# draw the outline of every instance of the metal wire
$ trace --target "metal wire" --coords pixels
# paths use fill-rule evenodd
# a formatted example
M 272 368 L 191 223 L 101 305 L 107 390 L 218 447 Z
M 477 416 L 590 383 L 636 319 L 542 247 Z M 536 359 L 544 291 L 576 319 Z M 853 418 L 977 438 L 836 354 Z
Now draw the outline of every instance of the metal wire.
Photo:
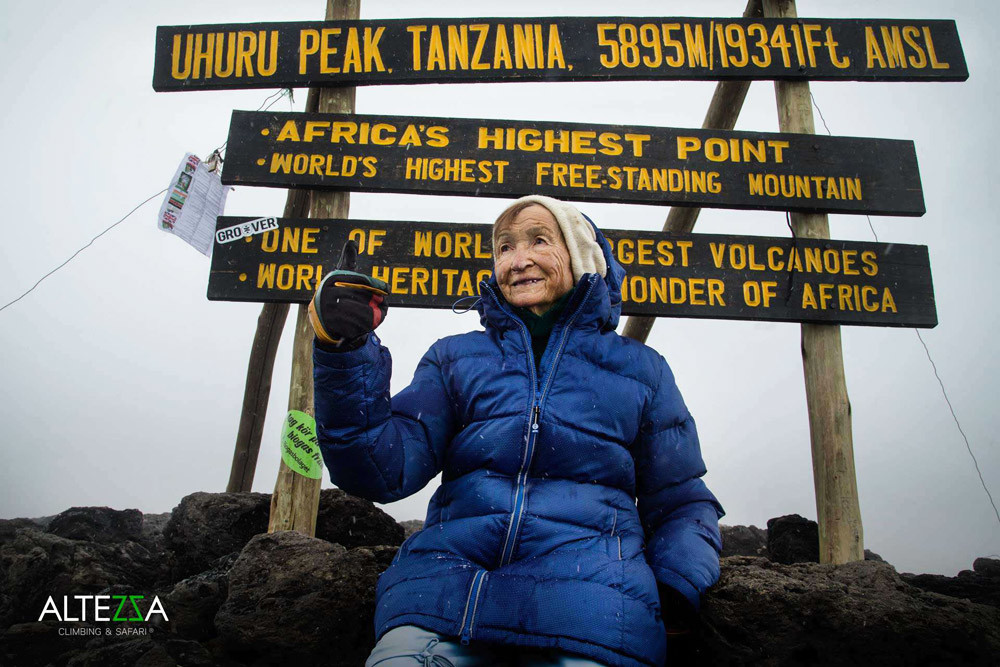
M 983 477 L 976 458 L 973 452 L 968 438 L 958 418 L 930 352 L 918 329 L 914 328 L 914 331 L 923 347 L 940 387 L 942 393 L 957 427 L 963 439 L 969 454 L 972 459 L 982 486 L 987 495 L 999 523 L 1000 523 L 1000 513 Z M 828 134 L 832 135 L 821 110 L 811 91 L 810 92 L 812 103 L 819 115 Z M 866 215 L 870 228 L 877 243 L 879 240 L 870 217 Z
M 123 222 L 140 208 L 150 201 L 166 192 L 168 188 L 165 188 L 150 196 L 131 210 L 127 214 L 91 239 L 88 243 L 79 249 L 65 261 L 44 275 L 29 289 L 15 299 L 0 308 L 0 312 L 22 299 L 34 290 L 42 282 L 47 278 L 66 265 L 84 250 L 92 245 L 96 240 L 115 227 Z

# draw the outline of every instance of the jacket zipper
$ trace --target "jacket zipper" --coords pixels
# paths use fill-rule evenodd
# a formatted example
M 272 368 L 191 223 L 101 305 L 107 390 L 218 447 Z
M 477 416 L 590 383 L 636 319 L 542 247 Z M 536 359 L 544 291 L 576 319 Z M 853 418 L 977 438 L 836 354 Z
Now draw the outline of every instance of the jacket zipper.
M 500 562 L 501 566 L 509 563 L 512 556 L 517 532 L 519 528 L 524 506 L 524 499 L 526 492 L 526 477 L 533 455 L 534 447 L 539 429 L 540 406 L 537 402 L 532 409 L 530 426 L 525 454 L 522 460 L 522 466 L 518 474 L 514 505 L 506 539 Z
M 472 630 L 475 616 L 478 605 L 478 601 L 482 586 L 487 576 L 486 570 L 481 570 L 476 573 L 470 586 L 461 626 L 461 634 L 460 641 L 462 645 L 467 645 L 470 643 Z M 472 606 L 471 614 L 469 613 L 470 602 Z
M 592 292 L 595 282 L 596 275 L 590 281 L 587 291 L 576 310 L 568 320 L 562 332 L 540 396 L 536 397 L 536 373 L 530 338 L 526 326 L 511 313 L 507 312 L 518 324 L 526 345 L 531 386 L 531 401 L 530 426 L 525 451 L 518 477 L 518 483 L 515 495 L 515 504 L 503 549 L 500 565 L 509 562 L 513 555 L 514 544 L 523 512 L 527 472 L 530 468 L 534 446 L 539 430 L 540 413 L 558 361 L 572 326 Z M 471 584 L 461 625 L 460 641 L 462 645 L 469 645 L 482 586 L 489 573 L 481 569 L 475 575 Z M 493 291 L 487 286 L 488 290 L 500 309 L 506 311 Z
M 576 310 L 567 321 L 561 333 L 559 341 L 548 370 L 541 393 L 536 400 L 535 389 L 536 385 L 535 380 L 536 374 L 530 338 L 525 325 L 512 315 L 517 322 L 524 338 L 528 355 L 532 392 L 532 405 L 529 431 L 525 451 L 517 478 L 514 506 L 500 561 L 500 567 L 512 561 L 516 540 L 523 514 L 526 491 L 526 479 L 532 462 L 535 443 L 539 432 L 540 413 L 548 390 L 550 386 L 560 357 L 572 326 L 588 299 L 595 283 L 593 277 L 589 283 L 587 291 Z M 490 288 L 491 295 L 495 296 Z M 497 299 L 498 306 L 502 307 Z

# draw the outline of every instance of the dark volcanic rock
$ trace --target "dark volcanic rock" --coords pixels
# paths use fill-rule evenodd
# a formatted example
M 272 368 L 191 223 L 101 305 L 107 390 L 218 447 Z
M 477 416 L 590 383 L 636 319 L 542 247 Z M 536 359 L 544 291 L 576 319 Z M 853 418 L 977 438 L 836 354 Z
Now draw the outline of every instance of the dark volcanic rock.
M 164 596 L 162 602 L 169 614 L 171 631 L 182 637 L 198 640 L 208 639 L 216 635 L 214 620 L 216 614 L 228 595 L 228 579 L 229 571 L 238 556 L 235 552 L 219 559 L 211 569 L 178 582 L 169 593 Z
M 983 576 L 1000 578 L 1000 559 L 986 558 L 978 558 L 974 560 L 973 567 L 974 572 Z
M 210 568 L 212 564 L 221 557 L 240 550 L 255 535 L 266 532 L 270 508 L 270 495 L 258 493 L 212 493 L 198 492 L 186 496 L 174 510 L 163 532 L 165 545 L 174 555 L 174 577 L 178 579 L 196 574 Z
M 164 547 L 173 552 L 176 578 L 187 577 L 207 569 L 219 558 L 242 549 L 253 536 L 267 531 L 270 508 L 270 495 L 257 493 L 208 493 L 200 492 L 186 496 L 174 510 L 163 532 Z M 321 490 L 317 522 L 317 537 L 346 547 L 388 545 L 398 546 L 403 540 L 403 529 L 392 518 L 369 501 L 349 495 L 338 489 Z
M 764 556 L 767 552 L 767 531 L 755 526 L 730 526 L 720 525 L 723 548 L 721 557 L 738 556 Z
M 933 574 L 911 574 L 905 573 L 900 575 L 903 580 L 912 585 L 928 591 L 995 607 L 1000 608 L 1000 560 L 980 558 L 974 561 L 974 570 L 963 570 L 955 577 L 949 577 Z
M 162 561 L 139 543 L 128 541 L 107 545 L 91 542 L 71 540 L 30 528 L 17 528 L 0 538 L 0 629 L 16 623 L 37 621 L 48 597 L 61 601 L 63 595 L 97 594 L 116 586 L 126 588 L 130 594 L 145 594 L 167 575 Z
M 864 549 L 864 560 L 867 560 L 881 562 L 885 562 L 885 560 L 878 554 L 869 550 L 870 549 Z
M 16 665 L 20 667 L 40 666 L 58 663 L 60 656 L 82 648 L 86 643 L 86 638 L 71 636 L 63 636 L 59 634 L 59 627 L 86 627 L 82 624 L 67 624 L 51 621 L 45 622 L 30 622 L 13 625 L 4 632 L 0 632 L 0 664 Z
M 424 520 L 405 520 L 398 523 L 404 528 L 404 539 L 409 537 L 423 528 Z
M 788 564 L 803 562 L 819 563 L 819 549 L 818 526 L 816 522 L 794 514 L 770 519 L 767 523 L 767 550 L 769 558 L 777 563 Z
M 361 665 L 374 645 L 373 618 L 375 582 L 389 555 L 378 553 L 395 549 L 346 548 L 326 541 L 307 537 L 293 530 L 256 536 L 245 547 L 229 573 L 229 596 L 214 619 L 221 641 L 231 656 L 258 665 Z
M 176 667 L 177 663 L 168 656 L 164 648 L 149 638 L 140 638 L 109 645 L 105 645 L 77 652 L 66 662 L 66 667 Z
M 14 537 L 19 529 L 27 529 L 38 530 L 41 528 L 33 520 L 24 518 L 17 518 L 13 519 L 0 519 L 0 544 Z
M 142 513 L 138 509 L 115 510 L 108 507 L 73 507 L 55 516 L 48 525 L 47 532 L 67 539 L 105 543 L 127 541 L 138 541 L 142 531 L 143 519 Z
M 374 589 L 378 575 L 390 564 L 404 536 L 422 528 L 420 520 L 398 524 L 371 503 L 332 489 L 321 492 L 316 539 L 293 532 L 266 534 L 270 497 L 264 494 L 191 494 L 168 516 L 97 508 L 73 508 L 40 524 L 35 519 L 0 520 L 0 665 L 75 667 L 107 666 L 176 667 L 302 665 L 361 666 L 373 646 Z M 706 596 L 693 634 L 671 637 L 669 665 L 821 665 L 1000 664 L 1000 560 L 977 559 L 973 569 L 953 578 L 930 575 L 901 575 L 869 551 L 866 561 L 839 566 L 802 562 L 819 558 L 816 523 L 795 515 L 769 520 L 767 532 L 753 526 L 722 526 L 724 554 L 764 555 L 793 564 L 780 564 L 761 557 L 723 557 L 721 580 Z M 49 594 L 61 604 L 63 594 L 140 594 L 140 614 L 157 594 L 170 620 L 150 619 L 148 636 L 59 636 L 59 627 L 86 627 L 82 624 L 36 621 Z
M 211 655 L 207 649 L 199 643 L 194 641 L 180 640 L 175 640 L 171 639 L 166 641 L 164 647 L 168 655 L 173 658 L 180 667 L 217 667 L 219 664 Z
M 750 665 L 834 665 L 995 664 L 1000 652 L 1000 611 L 990 607 L 927 593 L 905 584 L 889 564 L 872 561 L 857 562 L 839 566 L 804 563 L 783 566 L 761 558 L 737 557 L 723 560 L 722 577 L 703 602 L 702 612 L 701 643 L 694 651 L 701 664 Z
M 163 532 L 171 516 L 170 512 L 157 514 L 144 514 L 141 533 L 139 539 L 141 543 L 152 551 L 157 552 L 165 551 L 166 546 Z
M 348 547 L 388 545 L 399 546 L 404 538 L 404 528 L 391 517 L 368 500 L 349 495 L 339 489 L 322 489 L 320 497 L 315 537 Z

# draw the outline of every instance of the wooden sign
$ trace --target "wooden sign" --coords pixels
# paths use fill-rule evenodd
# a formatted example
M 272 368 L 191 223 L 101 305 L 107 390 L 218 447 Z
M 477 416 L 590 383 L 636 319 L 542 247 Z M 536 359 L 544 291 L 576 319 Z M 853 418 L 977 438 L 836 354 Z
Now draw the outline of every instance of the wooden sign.
M 419 117 L 233 111 L 222 178 L 225 184 L 502 197 L 543 194 L 570 199 L 727 208 L 918 216 L 925 211 L 914 146 L 911 141 L 632 126 Z
M 969 76 L 954 20 L 676 18 L 672 17 L 561 17 L 557 18 L 522 18 L 418 19 L 172 26 L 157 27 L 153 85 L 156 91 L 390 84 L 577 80 L 734 79 L 794 79 L 888 81 L 963 81 Z
M 927 249 L 923 246 L 839 241 L 606 230 L 614 255 L 628 272 L 623 289 L 623 314 L 630 315 L 916 327 L 935 327 L 937 320 Z M 492 270 L 491 226 L 481 224 L 278 218 L 276 230 L 215 244 L 208 290 L 210 300 L 307 303 L 325 272 L 335 267 L 345 241 L 354 238 L 360 249 L 357 270 L 377 277 L 390 284 L 392 307 L 451 308 L 459 298 L 478 296 L 478 283 L 489 278 Z M 229 230 L 248 222 L 249 218 L 219 217 L 218 230 Z

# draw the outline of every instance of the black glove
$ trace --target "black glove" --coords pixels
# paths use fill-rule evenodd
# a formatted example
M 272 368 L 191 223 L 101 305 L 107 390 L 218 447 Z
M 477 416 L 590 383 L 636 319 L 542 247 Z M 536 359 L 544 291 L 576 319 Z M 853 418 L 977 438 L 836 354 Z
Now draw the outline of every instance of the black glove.
M 354 271 L 358 246 L 352 241 L 347 242 L 337 269 L 327 274 L 320 284 L 309 306 L 309 317 L 318 342 L 323 349 L 331 351 L 346 351 L 360 347 L 368 333 L 374 330 L 384 320 L 388 307 L 385 298 L 390 290 L 384 281 Z
M 697 621 L 697 613 L 685 596 L 674 589 L 663 584 L 658 584 L 661 606 L 661 613 L 668 636 L 686 635 L 691 632 Z

